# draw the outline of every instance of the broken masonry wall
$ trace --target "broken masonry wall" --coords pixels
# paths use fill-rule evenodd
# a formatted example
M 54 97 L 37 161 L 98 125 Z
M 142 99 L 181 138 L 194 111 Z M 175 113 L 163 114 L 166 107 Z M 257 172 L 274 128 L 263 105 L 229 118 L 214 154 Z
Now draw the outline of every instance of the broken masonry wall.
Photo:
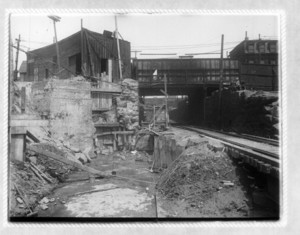
M 92 110 L 91 87 L 90 83 L 84 80 L 83 77 L 81 81 L 77 76 L 76 80 L 74 79 L 61 80 L 55 79 L 48 83 L 50 91 L 50 113 L 49 120 L 50 124 L 49 129 L 53 138 L 63 140 L 65 144 L 78 148 L 84 153 L 90 151 L 93 147 L 93 136 L 95 132 L 94 124 L 92 120 Z
M 125 126 L 127 130 L 133 130 L 139 127 L 139 111 L 138 104 L 139 106 L 138 86 L 138 82 L 135 80 L 128 78 L 125 79 L 119 83 L 121 86 L 122 91 L 120 95 L 116 98 L 117 106 L 118 120 L 120 124 Z

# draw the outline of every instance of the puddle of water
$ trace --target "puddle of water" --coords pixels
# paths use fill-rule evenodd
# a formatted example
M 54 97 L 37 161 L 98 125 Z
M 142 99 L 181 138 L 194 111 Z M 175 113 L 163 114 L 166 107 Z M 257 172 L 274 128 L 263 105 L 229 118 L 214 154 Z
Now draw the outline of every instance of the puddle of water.
M 72 216 L 77 217 L 115 217 L 116 215 L 121 216 L 128 216 L 129 212 L 145 213 L 151 205 L 152 198 L 147 195 L 147 193 L 141 193 L 136 190 L 125 188 L 118 188 L 110 190 L 101 192 L 97 192 L 90 194 L 86 194 L 71 198 L 65 205 L 67 210 Z M 104 189 L 109 188 L 117 186 L 113 184 L 106 184 L 104 185 L 97 185 L 93 187 L 96 189 Z

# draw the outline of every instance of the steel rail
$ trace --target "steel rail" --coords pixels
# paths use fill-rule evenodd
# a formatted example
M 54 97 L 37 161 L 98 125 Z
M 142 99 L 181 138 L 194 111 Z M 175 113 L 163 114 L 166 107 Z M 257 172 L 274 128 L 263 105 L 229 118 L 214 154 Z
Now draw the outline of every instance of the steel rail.
M 275 146 L 279 147 L 279 141 L 275 139 L 271 139 L 258 136 L 251 135 L 242 133 L 240 134 L 232 132 L 230 132 L 222 131 L 204 127 L 198 126 L 189 125 L 189 127 L 198 128 L 209 131 L 211 131 L 222 134 L 231 136 L 245 139 L 252 140 L 256 142 L 264 143 Z M 183 126 L 181 125 L 183 124 L 174 123 L 171 125 L 178 127 Z M 186 126 L 186 125 L 182 125 L 184 126 Z
M 277 159 L 279 159 L 279 154 L 278 154 L 261 149 L 257 148 L 247 145 L 240 143 L 234 141 L 228 140 L 225 138 L 207 133 L 206 134 L 205 129 L 203 129 L 204 131 L 201 131 L 201 128 L 197 127 L 185 126 L 177 126 L 177 128 L 180 128 L 191 131 L 194 131 L 200 134 L 208 136 L 213 138 L 218 139 L 224 142 L 225 142 L 241 147 L 248 149 L 250 149 L 256 152 L 261 153 L 267 156 Z M 235 136 L 242 139 L 244 139 L 243 136 Z M 218 132 L 215 133 L 218 134 Z M 224 134 L 223 132 L 222 134 Z

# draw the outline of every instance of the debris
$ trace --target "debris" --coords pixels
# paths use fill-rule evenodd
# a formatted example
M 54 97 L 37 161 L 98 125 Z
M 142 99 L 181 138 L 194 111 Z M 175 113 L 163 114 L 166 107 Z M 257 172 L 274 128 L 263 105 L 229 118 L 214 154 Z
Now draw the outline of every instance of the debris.
M 30 162 L 34 164 L 37 164 L 37 158 L 34 156 L 30 156 L 29 159 Z
M 49 203 L 49 199 L 46 197 L 44 197 L 40 202 L 40 204 L 45 204 Z
M 48 208 L 49 207 L 45 204 L 41 204 L 39 207 L 43 210 L 47 210 Z
M 41 181 L 41 182 L 45 183 L 44 179 L 43 178 L 39 173 L 39 172 L 32 167 L 29 168 L 33 171 L 31 172 L 35 172 L 34 173 Z
M 28 216 L 26 217 L 30 217 L 38 215 L 37 214 L 37 212 L 33 212 L 29 205 L 29 204 L 23 196 L 20 191 L 16 184 L 14 184 L 14 187 L 21 198 L 25 204 L 28 209 L 29 209 L 30 213 L 26 215 Z
M 31 146 L 27 146 L 28 149 L 34 151 L 39 154 L 44 155 L 42 156 L 48 157 L 74 167 L 76 167 L 84 171 L 97 175 L 105 177 L 109 176 L 106 174 L 95 169 L 85 166 L 82 165 L 76 162 L 72 161 L 69 160 L 61 157 L 59 157 L 52 153 L 48 151 L 41 150 L 35 146 L 29 145 Z
M 44 174 L 39 168 L 32 163 L 30 163 L 32 167 L 36 169 L 41 175 L 44 179 L 45 179 L 50 183 L 54 183 L 51 179 Z
M 234 186 L 234 183 L 230 182 L 224 182 L 224 185 L 227 186 Z
M 55 198 L 52 198 L 48 201 L 53 202 L 55 201 Z
M 15 199 L 19 202 L 17 203 L 23 204 L 23 200 L 19 197 L 18 197 Z

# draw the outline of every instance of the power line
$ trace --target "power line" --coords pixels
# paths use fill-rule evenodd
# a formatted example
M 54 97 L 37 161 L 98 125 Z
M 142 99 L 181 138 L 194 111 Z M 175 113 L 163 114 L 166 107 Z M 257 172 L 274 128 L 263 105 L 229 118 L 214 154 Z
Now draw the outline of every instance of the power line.
M 134 46 L 132 47 L 136 50 L 140 49 L 149 50 L 153 50 L 170 49 L 180 49 L 180 48 L 184 49 L 195 48 L 204 47 L 208 47 L 219 46 L 220 43 L 208 43 L 206 44 L 202 44 L 184 45 L 179 45 L 161 46 L 153 46 L 155 45 L 149 46 Z M 230 44 L 236 44 L 240 42 L 241 41 L 235 41 L 233 42 L 229 42 L 223 43 L 227 45 Z

